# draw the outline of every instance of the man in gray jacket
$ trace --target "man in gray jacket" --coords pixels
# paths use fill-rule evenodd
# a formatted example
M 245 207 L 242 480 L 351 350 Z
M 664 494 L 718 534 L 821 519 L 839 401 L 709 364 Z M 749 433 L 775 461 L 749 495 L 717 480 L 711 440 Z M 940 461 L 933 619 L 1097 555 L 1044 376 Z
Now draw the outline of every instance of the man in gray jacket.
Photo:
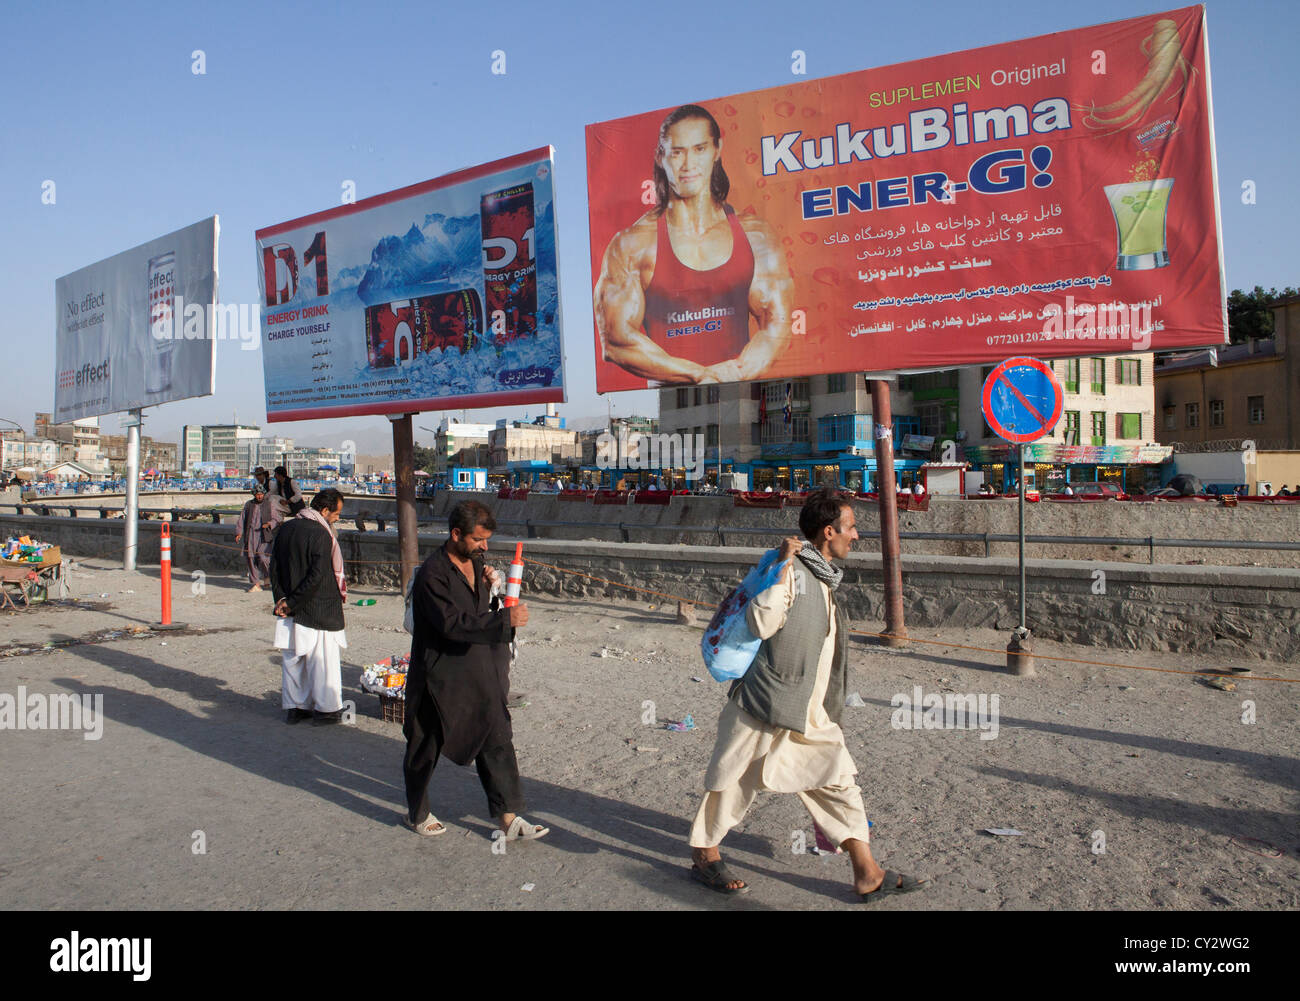
M 747 885 L 727 872 L 717 847 L 726 833 L 741 821 L 760 790 L 798 794 L 817 827 L 852 859 L 854 888 L 864 902 L 919 888 L 918 880 L 881 868 L 872 857 L 869 845 L 869 824 L 839 722 L 846 695 L 848 629 L 834 596 L 844 573 L 830 562 L 847 556 L 857 535 L 851 503 L 826 488 L 808 496 L 800 513 L 800 529 L 808 541 L 787 537 L 779 555 L 787 565 L 779 581 L 753 598 L 746 611 L 749 628 L 763 642 L 749 671 L 731 686 L 730 698 L 719 719 L 717 740 L 705 778 L 706 794 L 691 829 L 692 877 L 721 893 L 745 892 Z

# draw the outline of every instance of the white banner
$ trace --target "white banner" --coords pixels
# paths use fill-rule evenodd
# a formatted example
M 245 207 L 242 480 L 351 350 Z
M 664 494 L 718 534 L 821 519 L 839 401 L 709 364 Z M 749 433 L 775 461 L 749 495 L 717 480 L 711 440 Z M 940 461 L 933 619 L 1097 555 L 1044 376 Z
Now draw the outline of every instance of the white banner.
M 125 411 L 214 393 L 215 341 L 224 332 L 216 309 L 218 218 L 214 216 L 55 280 L 56 332 L 56 385 L 53 418 L 55 423 Z

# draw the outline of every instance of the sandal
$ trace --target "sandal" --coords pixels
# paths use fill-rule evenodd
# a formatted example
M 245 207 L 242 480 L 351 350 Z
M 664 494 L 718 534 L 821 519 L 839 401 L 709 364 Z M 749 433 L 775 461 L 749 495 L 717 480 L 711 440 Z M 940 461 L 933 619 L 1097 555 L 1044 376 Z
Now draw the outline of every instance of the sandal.
M 413 823 L 408 816 L 403 816 L 403 824 L 423 837 L 432 837 L 446 833 L 447 829 L 434 815 L 430 814 L 426 819 L 419 824 Z
M 875 890 L 860 894 L 861 902 L 870 903 L 879 898 L 895 894 L 903 894 L 919 890 L 926 882 L 913 877 L 900 874 L 891 870 L 886 870 L 882 885 Z
M 505 833 L 505 840 L 509 841 L 518 840 L 532 840 L 540 838 L 549 833 L 550 829 L 541 825 L 535 825 L 527 821 L 521 816 L 517 815 L 511 823 Z
M 749 889 L 748 885 L 743 884 L 739 887 L 729 887 L 730 882 L 742 882 L 732 875 L 720 858 L 712 862 L 702 865 L 697 862 L 692 864 L 691 871 L 691 877 L 714 891 L 726 894 L 747 893 Z

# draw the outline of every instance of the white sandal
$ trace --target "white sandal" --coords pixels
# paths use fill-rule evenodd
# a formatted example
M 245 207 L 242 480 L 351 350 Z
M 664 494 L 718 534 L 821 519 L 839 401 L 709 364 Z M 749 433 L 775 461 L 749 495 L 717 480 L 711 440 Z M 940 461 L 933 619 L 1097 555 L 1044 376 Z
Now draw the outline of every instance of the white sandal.
M 434 815 L 430 814 L 425 820 L 418 824 L 411 822 L 408 816 L 403 816 L 403 824 L 423 837 L 432 837 L 446 833 L 447 829 Z
M 505 839 L 509 841 L 518 840 L 532 840 L 540 838 L 549 833 L 550 829 L 541 825 L 535 825 L 527 821 L 521 816 L 517 815 L 510 825 L 505 834 Z

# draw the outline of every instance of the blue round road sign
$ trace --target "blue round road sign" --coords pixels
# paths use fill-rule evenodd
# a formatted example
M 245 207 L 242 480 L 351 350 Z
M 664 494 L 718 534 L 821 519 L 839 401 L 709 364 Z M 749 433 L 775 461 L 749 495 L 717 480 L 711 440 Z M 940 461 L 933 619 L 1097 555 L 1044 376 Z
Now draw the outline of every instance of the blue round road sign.
M 1005 360 L 993 370 L 985 381 L 982 396 L 982 410 L 989 427 L 1000 437 L 1009 442 L 1017 444 L 1032 442 L 1049 433 L 1059 420 L 1063 409 L 1063 391 L 1049 364 L 1033 357 L 1018 357 Z

